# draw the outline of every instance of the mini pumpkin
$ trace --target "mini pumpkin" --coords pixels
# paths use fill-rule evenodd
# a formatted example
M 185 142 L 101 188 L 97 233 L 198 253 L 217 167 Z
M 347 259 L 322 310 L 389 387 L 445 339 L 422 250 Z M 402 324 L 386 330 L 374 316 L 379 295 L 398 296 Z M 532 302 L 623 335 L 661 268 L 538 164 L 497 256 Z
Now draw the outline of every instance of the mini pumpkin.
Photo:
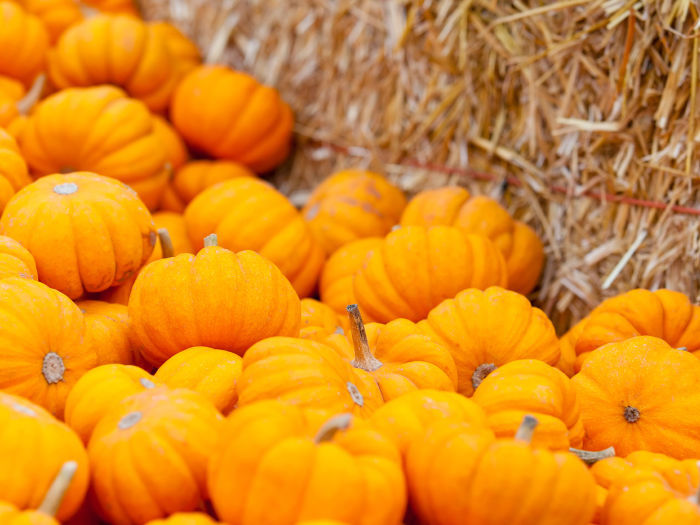
M 167 160 L 167 168 L 173 171 L 180 169 L 188 161 L 189 155 L 187 148 L 183 141 L 171 125 L 161 116 L 153 115 L 153 131 L 159 138 Z
M 44 69 L 49 45 L 49 36 L 42 22 L 35 16 L 29 13 L 15 3 L 3 0 L 0 4 L 0 49 L 4 50 L 0 64 L 0 74 L 14 78 L 23 83 L 25 87 L 29 87 L 35 79 Z
M 271 401 L 238 409 L 225 421 L 221 439 L 210 460 L 208 471 L 208 486 L 216 513 L 222 520 L 233 525 L 274 524 L 291 524 L 306 520 L 331 519 L 354 525 L 397 525 L 401 522 L 406 504 L 405 485 L 398 451 L 388 439 L 366 425 L 354 425 L 346 431 L 352 419 L 347 413 L 332 417 L 319 428 L 315 414 L 310 415 L 301 408 Z
M 131 396 L 123 400 L 102 418 L 93 431 L 88 448 L 91 470 L 91 492 L 95 499 L 99 516 L 115 525 L 129 525 L 163 518 L 173 513 L 194 511 L 207 496 L 206 481 L 206 468 L 207 460 L 218 440 L 223 418 L 210 402 L 200 394 L 186 389 L 172 389 L 157 387 Z
M 468 233 L 484 235 L 493 241 L 504 256 L 507 268 L 509 288 L 520 293 L 526 294 L 532 291 L 537 283 L 544 263 L 544 250 L 542 242 L 534 231 L 529 226 L 512 218 L 509 213 L 494 200 L 484 196 L 471 196 L 466 189 L 454 185 L 421 192 L 410 201 L 401 218 L 401 226 L 416 225 L 430 226 L 437 225 L 446 225 L 455 226 Z
M 166 518 L 150 521 L 145 525 L 214 525 L 219 523 L 206 514 L 198 513 L 176 513 Z
M 178 70 L 178 78 L 182 78 L 186 74 L 196 67 L 201 64 L 201 55 L 199 49 L 195 43 L 187 37 L 175 26 L 167 22 L 159 21 L 150 24 L 152 30 L 161 35 L 166 42 L 170 52 L 176 62 L 176 67 Z
M 184 215 L 191 241 L 195 247 L 202 247 L 202 238 L 211 233 L 216 233 L 221 246 L 234 251 L 253 250 L 275 263 L 290 282 L 301 298 L 307 296 L 313 292 L 325 258 L 325 254 L 301 216 L 287 198 L 266 182 L 253 177 L 238 177 L 212 186 L 202 192 L 189 204 Z
M 582 330 L 584 321 L 580 321 L 568 330 L 560 339 L 560 347 L 561 353 L 560 358 L 556 365 L 556 367 L 566 374 L 569 378 L 576 374 L 576 365 L 577 357 L 575 349 L 575 342 Z
M 75 0 L 14 0 L 18 3 L 23 6 L 25 10 L 40 19 L 48 33 L 51 44 L 54 44 L 65 30 L 83 19 L 83 15 L 79 2 Z
M 8 202 L 15 193 L 25 186 L 32 182 L 27 170 L 27 166 L 13 137 L 7 132 L 0 127 L 0 213 L 3 211 Z
M 187 388 L 198 392 L 208 398 L 220 412 L 226 414 L 234 408 L 237 402 L 237 394 L 236 385 L 242 371 L 242 358 L 236 354 L 228 351 L 204 347 L 194 347 L 181 351 L 170 358 L 155 372 L 155 378 L 171 388 Z
M 465 234 L 456 228 L 443 226 L 429 227 L 410 226 L 400 228 L 387 235 L 381 247 L 374 250 L 356 275 L 354 281 L 354 291 L 358 304 L 371 320 L 384 323 L 397 318 L 418 321 L 425 318 L 433 307 L 437 306 L 442 300 L 450 298 L 466 288 L 484 288 L 494 285 L 505 285 L 507 281 L 505 265 L 502 255 L 491 241 L 481 236 Z
M 170 110 L 173 122 L 180 133 L 192 147 L 219 159 L 235 161 L 245 165 L 257 173 L 267 172 L 282 162 L 287 156 L 290 150 L 293 121 L 292 111 L 274 88 L 261 85 L 248 74 L 232 70 L 224 66 L 206 65 L 193 69 L 179 84 L 174 94 Z
M 521 359 L 536 359 L 552 365 L 558 361 L 560 354 L 559 343 L 553 325 L 544 312 L 532 306 L 527 298 L 517 293 L 498 287 L 491 287 L 485 290 L 469 289 L 457 294 L 454 299 L 447 299 L 431 310 L 424 321 L 417 323 L 422 332 L 449 348 L 457 367 L 459 382 L 458 392 L 470 397 L 488 374 L 505 363 Z
M 303 338 L 316 340 L 322 342 L 328 336 L 335 333 L 339 333 L 343 331 L 338 317 L 334 311 L 328 306 L 314 299 L 308 298 L 301 299 L 301 329 L 300 336 Z
M 23 244 L 34 256 L 41 281 L 75 299 L 87 292 L 98 292 L 122 283 L 139 270 L 151 254 L 157 238 L 151 215 L 135 194 L 120 182 L 88 172 L 80 172 L 67 175 L 45 176 L 24 188 L 11 199 L 0 219 L 0 233 L 11 237 Z
M 560 371 L 539 360 L 528 359 L 512 361 L 505 364 L 488 375 L 477 388 L 472 399 L 486 412 L 489 425 L 497 437 L 514 437 L 525 415 L 530 414 L 535 415 L 539 422 L 535 430 L 532 441 L 533 446 L 540 446 L 555 450 L 567 450 L 571 447 L 580 448 L 583 442 L 584 430 L 575 389 L 568 378 Z
M 37 280 L 37 271 L 34 259 L 29 251 L 25 249 L 22 245 L 10 237 L 0 236 L 0 279 L 13 276 L 22 277 Z
M 242 353 L 255 342 L 276 335 L 299 335 L 300 309 L 299 299 L 288 281 L 270 261 L 251 251 L 244 251 L 236 254 L 216 245 L 216 236 L 209 236 L 206 247 L 195 256 L 187 254 L 152 262 L 144 268 L 137 278 L 131 293 L 128 306 L 135 339 L 143 347 L 142 354 L 151 364 L 158 366 L 179 351 L 196 346 L 205 346 Z
M 330 254 L 342 246 L 357 239 L 386 235 L 398 221 L 406 204 L 406 200 L 401 190 L 390 183 L 381 174 L 360 170 L 347 170 L 333 174 L 316 187 L 302 211 L 305 219 L 326 252 Z
M 73 26 L 63 33 L 49 55 L 49 73 L 51 81 L 58 89 L 112 84 L 121 87 L 132 97 L 142 101 L 153 111 L 160 112 L 166 109 L 179 78 L 178 60 L 172 54 L 168 40 L 162 32 L 133 16 L 119 15 L 97 15 Z
M 0 391 L 0 462 L 3 466 L 0 477 L 0 492 L 4 501 L 13 505 L 20 509 L 35 509 L 39 507 L 58 472 L 65 463 L 74 461 L 77 465 L 76 472 L 57 509 L 53 513 L 62 521 L 71 517 L 79 508 L 85 496 L 88 486 L 89 470 L 87 455 L 79 439 L 71 429 L 57 420 L 42 408 L 21 397 Z
M 3 365 L 0 369 L 0 389 L 10 393 L 20 395 L 44 407 L 57 417 L 61 418 L 68 393 L 77 380 L 86 372 L 96 366 L 97 360 L 94 350 L 87 342 L 83 315 L 77 306 L 61 293 L 33 280 L 16 277 L 0 279 L 0 325 L 3 329 L 0 333 L 0 361 Z
M 172 187 L 178 199 L 186 206 L 198 195 L 208 188 L 220 182 L 241 177 L 252 177 L 256 175 L 243 165 L 229 161 L 218 161 L 196 160 L 188 163 L 178 169 L 172 182 Z
M 624 456 L 636 450 L 659 452 L 680 459 L 697 457 L 700 449 L 700 393 L 697 388 L 700 377 L 700 360 L 687 352 L 672 348 L 663 340 L 648 336 L 639 336 L 606 345 L 593 352 L 584 362 L 580 372 L 572 378 L 578 394 L 585 431 L 584 447 L 595 450 L 613 446 L 618 454 Z
M 84 300 L 76 303 L 84 314 L 86 326 L 86 337 L 96 353 L 98 365 L 117 363 L 128 365 L 134 363 L 135 358 L 129 334 L 128 309 L 123 305 L 94 300 Z

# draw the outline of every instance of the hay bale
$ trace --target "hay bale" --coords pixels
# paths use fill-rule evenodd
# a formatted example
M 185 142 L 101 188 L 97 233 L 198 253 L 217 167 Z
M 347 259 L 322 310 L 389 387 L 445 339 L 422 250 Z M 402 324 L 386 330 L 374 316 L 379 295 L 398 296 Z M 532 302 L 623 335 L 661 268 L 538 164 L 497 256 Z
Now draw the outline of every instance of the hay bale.
M 508 209 L 535 227 L 546 241 L 548 258 L 542 285 L 532 296 L 562 328 L 606 297 L 636 287 L 671 287 L 700 301 L 700 156 L 694 147 L 700 136 L 697 118 L 698 37 L 700 30 L 697 8 L 690 0 L 565 0 L 553 3 L 470 0 L 410 0 L 378 2 L 371 0 L 260 0 L 211 2 L 207 0 L 146 0 L 146 16 L 171 19 L 215 56 L 279 88 L 296 113 L 297 152 L 277 177 L 283 190 L 301 200 L 310 186 L 340 166 L 369 166 L 387 173 L 408 191 L 457 182 L 479 192 L 501 195 Z

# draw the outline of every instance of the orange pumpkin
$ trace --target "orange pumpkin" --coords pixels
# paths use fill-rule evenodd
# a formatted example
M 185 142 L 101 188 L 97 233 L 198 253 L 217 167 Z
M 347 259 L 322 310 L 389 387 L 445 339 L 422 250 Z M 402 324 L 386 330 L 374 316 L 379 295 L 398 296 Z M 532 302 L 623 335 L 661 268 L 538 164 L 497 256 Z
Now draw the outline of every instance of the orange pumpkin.
M 163 118 L 157 115 L 153 115 L 153 131 L 159 138 L 168 163 L 167 168 L 173 171 L 180 169 L 188 161 L 189 155 L 186 146 L 183 141 L 171 125 Z
M 77 470 L 59 506 L 54 513 L 61 521 L 66 520 L 78 510 L 85 496 L 88 485 L 89 471 L 87 455 L 78 437 L 64 424 L 58 421 L 45 410 L 23 398 L 4 392 L 0 392 L 0 477 L 0 490 L 3 500 L 21 509 L 34 509 L 39 507 L 57 473 L 66 462 L 77 462 Z
M 236 354 L 228 351 L 204 347 L 194 347 L 182 351 L 176 354 L 163 363 L 155 374 L 155 378 L 171 388 L 187 388 L 198 392 L 208 398 L 220 412 L 226 414 L 235 408 L 238 396 L 236 386 L 242 371 L 242 358 Z
M 172 54 L 168 40 L 161 31 L 134 17 L 123 15 L 98 15 L 75 25 L 65 31 L 49 54 L 49 73 L 51 81 L 58 89 L 112 84 L 121 87 L 132 97 L 143 101 L 152 111 L 161 112 L 166 109 L 179 78 L 178 60 Z
M 86 335 L 97 356 L 97 364 L 102 365 L 115 363 L 128 365 L 134 363 L 134 354 L 129 335 L 128 309 L 123 305 L 93 300 L 86 300 L 75 303 L 85 315 Z
M 359 170 L 348 170 L 333 174 L 316 187 L 302 211 L 304 217 L 326 252 L 330 254 L 342 246 L 357 239 L 386 235 L 398 221 L 406 204 L 405 196 L 401 190 L 387 181 L 381 174 Z
M 330 307 L 314 299 L 305 298 L 301 300 L 301 329 L 300 336 L 303 338 L 316 340 L 321 342 L 328 336 L 335 333 L 339 333 L 343 331 L 337 315 Z
M 83 19 L 83 14 L 81 11 L 81 7 L 76 0 L 14 0 L 18 3 L 23 6 L 25 10 L 40 19 L 48 33 L 51 44 L 54 44 L 65 30 Z
M 131 186 L 150 209 L 155 208 L 165 188 L 169 174 L 165 167 L 167 161 L 165 149 L 154 127 L 154 120 L 146 107 L 138 101 L 126 97 L 123 91 L 110 85 L 90 88 L 67 89 L 48 97 L 39 104 L 28 119 L 19 141 L 21 150 L 33 174 L 37 176 L 81 170 L 92 171 L 101 175 L 115 178 Z M 62 126 L 62 122 L 71 122 L 71 127 Z
M 58 417 L 62 417 L 66 398 L 73 385 L 84 373 L 96 365 L 97 359 L 94 350 L 86 341 L 84 317 L 79 308 L 61 293 L 33 280 L 16 277 L 0 279 L 0 325 L 4 327 L 0 336 L 0 389 L 10 393 L 20 395 L 42 406 Z
M 187 73 L 201 64 L 201 55 L 199 49 L 196 44 L 184 35 L 178 28 L 167 22 L 159 21 L 150 24 L 152 30 L 161 35 L 167 43 L 170 53 L 176 61 L 176 66 L 178 70 L 178 78 L 182 78 Z
M 250 177 L 239 177 L 212 186 L 200 193 L 188 206 L 184 215 L 190 239 L 195 247 L 202 247 L 202 238 L 211 233 L 216 233 L 221 246 L 234 251 L 253 250 L 275 263 L 292 284 L 300 297 L 308 296 L 313 292 L 325 258 L 324 253 L 301 216 L 287 198 L 264 181 Z
M 102 12 L 117 14 L 126 14 L 135 16 L 139 16 L 139 12 L 136 5 L 136 0 L 80 0 L 82 4 L 84 4 L 90 8 L 96 9 Z
M 298 335 L 300 322 L 300 306 L 298 298 L 288 281 L 272 263 L 254 252 L 246 251 L 236 254 L 216 245 L 215 235 L 208 239 L 212 244 L 203 249 L 195 256 L 187 254 L 152 262 L 144 268 L 137 278 L 131 293 L 128 306 L 134 335 L 143 348 L 143 356 L 152 364 L 158 366 L 179 351 L 196 346 L 205 346 L 242 353 L 255 342 L 276 335 Z
M 343 412 L 353 413 L 366 418 L 382 404 L 382 396 L 375 380 L 365 370 L 355 369 L 330 346 L 315 341 L 285 337 L 271 337 L 255 344 L 248 349 L 243 357 L 243 370 L 237 384 L 239 408 L 265 400 L 278 400 L 319 412 L 335 414 Z
M 208 471 L 208 486 L 216 513 L 225 522 L 233 525 L 276 524 L 291 524 L 314 519 L 331 519 L 354 525 L 397 525 L 401 522 L 406 504 L 405 485 L 398 451 L 388 439 L 366 425 L 354 425 L 347 431 L 352 419 L 347 413 L 333 417 L 319 428 L 317 417 L 297 407 L 270 401 L 238 409 L 225 421 L 221 439 L 210 460 Z
M 150 521 L 145 525 L 214 525 L 219 523 L 206 514 L 198 513 L 176 513 L 167 518 Z
M 3 51 L 0 63 L 0 75 L 8 76 L 18 80 L 28 87 L 32 84 L 36 76 L 42 72 L 45 66 L 47 53 L 49 45 L 49 36 L 42 22 L 35 16 L 29 13 L 14 2 L 2 1 L 0 5 L 0 47 Z
M 583 441 L 584 431 L 579 404 L 574 387 L 563 373 L 541 361 L 533 359 L 511 361 L 505 364 L 488 375 L 477 388 L 472 399 L 486 412 L 489 425 L 497 437 L 514 437 L 525 415 L 530 414 L 535 415 L 539 422 L 533 435 L 532 444 L 554 450 L 567 450 L 571 447 L 580 448 Z
M 22 277 L 37 280 L 37 271 L 34 259 L 29 251 L 12 238 L 4 236 L 0 236 L 0 279 L 13 276 Z
M 483 235 L 491 239 L 502 253 L 506 262 L 509 288 L 520 293 L 526 294 L 532 291 L 537 283 L 544 264 L 544 250 L 542 242 L 534 231 L 527 225 L 514 219 L 494 200 L 484 196 L 471 196 L 467 190 L 457 186 L 450 186 L 421 192 L 410 201 L 401 218 L 401 226 L 418 225 L 426 226 L 443 225 L 455 226 L 468 233 Z
M 578 393 L 585 432 L 584 447 L 593 450 L 613 446 L 618 454 L 624 456 L 636 450 L 659 452 L 680 459 L 697 457 L 700 450 L 700 395 L 697 386 L 700 381 L 700 360 L 687 352 L 672 348 L 663 340 L 648 336 L 639 336 L 603 346 L 592 353 L 584 362 L 580 372 L 572 380 Z
M 41 281 L 75 299 L 87 292 L 98 292 L 121 283 L 137 272 L 151 254 L 157 238 L 152 218 L 149 212 L 135 194 L 120 182 L 88 172 L 78 172 L 66 175 L 54 175 L 41 178 L 18 192 L 7 205 L 0 221 L 0 233 L 11 237 L 23 244 L 34 256 Z
M 1 214 L 8 202 L 15 193 L 25 186 L 32 182 L 27 170 L 27 165 L 22 157 L 18 146 L 13 137 L 0 127 L 0 212 Z
M 418 321 L 425 318 L 433 307 L 437 306 L 442 300 L 450 298 L 466 288 L 484 288 L 494 285 L 505 286 L 507 281 L 505 264 L 501 254 L 490 240 L 481 236 L 465 234 L 456 228 L 441 226 L 428 228 L 411 226 L 399 228 L 387 235 L 381 247 L 375 249 L 355 276 L 354 291 L 358 304 L 371 320 L 384 323 L 397 318 Z
M 464 290 L 451 299 L 446 300 L 431 310 L 426 319 L 417 324 L 422 332 L 449 348 L 457 366 L 459 381 L 458 391 L 464 395 L 471 396 L 486 376 L 498 367 L 508 362 L 521 359 L 537 359 L 552 365 L 558 361 L 560 353 L 558 340 L 552 323 L 540 309 L 533 307 L 525 297 L 517 293 L 497 287 L 491 287 L 483 291 L 475 289 Z
M 484 428 L 453 420 L 439 421 L 429 426 L 423 436 L 412 444 L 408 452 L 405 468 L 412 508 L 423 523 L 437 523 L 444 525 L 471 523 L 483 525 L 531 525 L 565 523 L 572 525 L 587 525 L 595 511 L 595 482 L 585 465 L 573 454 L 534 448 L 529 443 L 536 419 L 529 416 L 519 430 L 515 440 L 506 439 L 494 440 L 493 434 Z M 504 499 L 504 491 L 510 496 Z
M 575 349 L 575 342 L 582 330 L 584 322 L 582 321 L 570 328 L 560 339 L 560 347 L 561 353 L 560 358 L 556 365 L 556 367 L 566 374 L 568 377 L 572 377 L 576 372 L 576 363 L 577 357 Z
M 174 513 L 194 511 L 206 497 L 206 468 L 208 458 L 217 442 L 223 418 L 210 402 L 200 394 L 186 389 L 172 389 L 157 387 L 131 396 L 123 400 L 102 418 L 93 431 L 88 448 L 91 470 L 91 492 L 95 499 L 100 516 L 114 525 L 129 525 L 162 518 Z
M 232 70 L 224 66 L 204 65 L 194 69 L 182 80 L 175 91 L 170 109 L 173 122 L 180 133 L 191 146 L 216 158 L 238 162 L 258 173 L 267 172 L 282 162 L 287 156 L 290 150 L 293 121 L 292 111 L 275 89 L 260 84 L 252 77 L 244 73 Z
M 220 182 L 241 177 L 255 177 L 254 173 L 244 166 L 235 162 L 227 161 L 216 161 L 198 160 L 187 163 L 178 170 L 172 182 L 172 188 L 177 198 L 186 206 L 198 195 L 206 189 Z
M 89 441 L 94 429 L 103 416 L 108 413 L 124 399 L 145 389 L 155 388 L 157 381 L 144 370 L 136 366 L 116 364 L 100 365 L 82 376 L 72 389 L 66 401 L 65 416 L 66 423 L 78 434 L 86 445 Z

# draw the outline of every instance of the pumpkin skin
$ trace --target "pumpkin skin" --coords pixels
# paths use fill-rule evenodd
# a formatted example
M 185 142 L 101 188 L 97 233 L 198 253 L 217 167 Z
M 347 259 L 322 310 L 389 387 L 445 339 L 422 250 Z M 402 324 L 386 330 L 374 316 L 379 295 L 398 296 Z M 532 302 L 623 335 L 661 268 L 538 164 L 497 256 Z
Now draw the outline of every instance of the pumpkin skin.
M 157 115 L 153 115 L 153 131 L 160 139 L 168 163 L 167 168 L 174 171 L 179 169 L 188 161 L 189 155 L 186 146 L 177 133 L 165 119 Z
M 60 525 L 60 523 L 53 517 L 38 511 L 20 511 L 15 507 L 10 504 L 6 503 L 0 501 L 0 519 L 3 525 Z
M 94 429 L 88 448 L 91 470 L 91 493 L 97 503 L 97 511 L 104 520 L 115 525 L 128 525 L 163 518 L 173 513 L 194 511 L 200 502 L 206 498 L 206 462 L 218 439 L 223 418 L 210 402 L 198 393 L 185 389 L 172 389 L 157 387 L 131 396 L 123 400 L 103 417 Z
M 313 292 L 325 258 L 325 254 L 301 216 L 288 199 L 269 184 L 256 178 L 238 177 L 212 186 L 200 193 L 188 206 L 184 215 L 190 239 L 195 247 L 200 248 L 206 235 L 216 233 L 220 246 L 234 251 L 253 250 L 274 263 L 289 280 L 300 297 L 308 296 Z
M 536 449 L 528 443 L 517 440 L 495 439 L 489 430 L 462 422 L 446 420 L 433 423 L 409 448 L 405 468 L 412 507 L 422 522 L 440 525 L 464 524 L 499 525 L 504 523 L 529 525 L 565 523 L 575 525 L 588 524 L 595 510 L 595 482 L 584 464 L 575 456 L 567 452 L 551 452 L 545 449 Z M 513 499 L 503 499 L 503 492 L 506 487 Z
M 198 392 L 210 400 L 219 411 L 226 414 L 233 410 L 237 402 L 237 395 L 236 384 L 242 372 L 242 358 L 236 354 L 228 351 L 204 347 L 195 347 L 181 351 L 168 359 L 158 370 L 154 375 L 157 380 L 172 388 L 187 388 Z
M 580 321 L 572 327 L 560 339 L 560 347 L 561 353 L 560 358 L 556 365 L 556 367 L 566 374 L 569 378 L 576 374 L 576 365 L 577 357 L 575 349 L 575 342 L 582 330 L 584 321 Z
M 15 193 L 25 186 L 33 182 L 27 171 L 27 165 L 22 157 L 18 146 L 13 137 L 7 132 L 0 127 L 0 214 L 4 209 L 7 203 Z
M 123 15 L 98 15 L 73 26 L 63 33 L 49 55 L 49 74 L 51 81 L 56 88 L 61 89 L 111 84 L 121 87 L 132 97 L 140 100 L 152 111 L 161 112 L 166 109 L 179 78 L 178 60 L 173 57 L 168 41 L 161 31 L 155 30 L 149 25 L 135 17 Z
M 129 334 L 128 309 L 123 305 L 93 300 L 85 300 L 76 303 L 84 314 L 86 327 L 86 336 L 96 353 L 98 365 L 110 364 L 114 363 L 127 365 L 134 364 L 134 354 Z
M 139 16 L 139 12 L 137 8 L 134 0 L 79 0 L 84 4 L 94 9 L 107 13 L 132 15 L 135 16 Z
M 486 412 L 489 425 L 497 437 L 514 437 L 525 415 L 533 414 L 539 422 L 533 435 L 532 445 L 555 450 L 567 450 L 571 447 L 578 448 L 582 446 L 584 431 L 579 405 L 574 386 L 562 372 L 538 360 L 529 359 L 513 361 L 505 364 L 488 375 L 477 388 L 472 399 Z
M 20 395 L 42 406 L 58 418 L 62 418 L 66 398 L 71 388 L 82 375 L 96 365 L 97 359 L 93 348 L 87 343 L 85 335 L 85 321 L 79 308 L 61 293 L 33 280 L 16 277 L 0 279 L 0 322 L 4 328 L 0 335 L 0 361 L 4 364 L 0 369 L 0 389 L 12 394 Z
M 142 347 L 143 357 L 157 367 L 179 351 L 196 346 L 205 346 L 242 353 L 255 342 L 276 335 L 298 336 L 300 325 L 300 306 L 298 297 L 289 283 L 277 268 L 265 258 L 251 251 L 244 251 L 236 254 L 218 246 L 210 246 L 203 249 L 195 256 L 187 254 L 152 262 L 141 271 L 134 284 L 128 305 L 134 336 Z
M 196 44 L 184 35 L 181 31 L 171 24 L 163 21 L 150 23 L 151 29 L 162 36 L 166 42 L 169 49 L 170 53 L 175 60 L 178 73 L 178 79 L 182 77 L 200 64 L 202 59 L 199 49 Z
M 265 173 L 280 164 L 289 155 L 293 122 L 292 111 L 274 88 L 261 85 L 252 77 L 244 73 L 232 70 L 224 66 L 205 65 L 196 68 L 181 80 L 174 94 L 170 110 L 173 123 L 190 146 L 218 159 L 234 161 L 245 165 L 257 173 Z
M 333 174 L 316 187 L 302 211 L 303 215 L 325 251 L 330 254 L 342 246 L 357 239 L 386 235 L 399 220 L 406 203 L 405 197 L 402 191 L 390 183 L 380 174 L 361 170 L 348 170 Z
M 243 357 L 243 370 L 237 384 L 238 396 L 238 406 L 242 407 L 266 400 L 277 400 L 318 412 L 334 414 L 345 412 L 367 417 L 382 404 L 382 395 L 374 379 L 366 371 L 355 369 L 331 347 L 315 341 L 285 337 L 271 337 L 255 344 L 248 349 Z
M 37 271 L 34 259 L 29 251 L 25 249 L 22 245 L 10 237 L 0 236 L 0 279 L 7 277 L 21 277 L 37 280 Z
M 74 0 L 17 0 L 17 3 L 23 6 L 25 10 L 40 19 L 48 33 L 49 38 L 52 45 L 57 41 L 60 36 L 66 29 L 82 20 L 83 18 L 79 3 Z
M 155 387 L 158 381 L 146 371 L 137 366 L 118 364 L 109 364 L 96 367 L 84 375 L 75 385 L 68 396 L 66 403 L 65 416 L 66 423 L 75 431 L 86 445 L 89 441 L 94 429 L 102 417 L 127 397 Z
M 314 340 L 322 342 L 327 337 L 332 334 L 342 332 L 343 329 L 336 313 L 328 306 L 314 299 L 308 298 L 301 299 L 301 326 L 300 337 Z
M 457 227 L 468 233 L 484 235 L 493 241 L 502 253 L 506 261 L 509 289 L 525 294 L 532 291 L 537 283 L 544 264 L 544 247 L 536 233 L 528 226 L 520 221 L 514 220 L 506 210 L 502 208 L 498 202 L 485 196 L 471 196 L 466 189 L 454 186 L 440 188 L 421 192 L 410 201 L 401 218 L 401 226 L 418 225 L 427 226 L 448 225 Z
M 368 426 L 359 424 L 345 431 L 339 431 L 325 440 L 320 437 L 326 433 L 321 431 L 312 439 L 319 428 L 317 416 L 297 407 L 269 401 L 237 409 L 225 422 L 221 439 L 209 462 L 208 485 L 217 515 L 230 525 L 275 524 L 293 524 L 301 521 L 325 518 L 355 525 L 388 525 L 401 523 L 406 503 L 405 486 L 398 451 L 389 440 Z
M 663 340 L 648 336 L 640 336 L 603 346 L 592 353 L 584 362 L 580 372 L 572 378 L 578 394 L 585 431 L 584 448 L 594 451 L 614 445 L 617 454 L 624 456 L 636 450 L 646 450 L 662 453 L 680 459 L 697 457 L 700 446 L 700 414 L 697 409 L 700 397 L 697 385 L 700 380 L 700 361 L 689 353 L 672 348 Z
M 417 323 L 422 332 L 449 348 L 458 370 L 459 384 L 458 391 L 464 395 L 471 396 L 484 378 L 494 369 L 508 362 L 523 359 L 536 359 L 552 365 L 558 361 L 560 354 L 559 343 L 552 323 L 540 309 L 533 307 L 525 297 L 517 293 L 497 287 L 491 287 L 485 290 L 469 289 L 457 294 L 454 299 L 447 299 L 430 311 L 426 320 Z
M 154 121 L 146 106 L 136 100 L 129 99 L 122 90 L 111 86 L 67 89 L 48 97 L 38 104 L 28 119 L 19 141 L 21 150 L 33 174 L 37 176 L 86 170 L 117 179 L 131 186 L 150 210 L 154 209 L 159 201 L 167 183 L 169 172 L 165 168 L 167 160 L 166 151 L 154 127 Z M 62 126 L 61 122 L 71 122 L 71 127 Z M 119 130 L 119 134 L 114 133 L 115 128 Z
M 34 256 L 41 281 L 75 299 L 87 292 L 98 292 L 121 283 L 137 272 L 150 256 L 156 241 L 156 233 L 151 215 L 132 190 L 117 181 L 88 172 L 78 172 L 67 175 L 54 175 L 41 178 L 18 192 L 7 205 L 0 221 L 0 233 L 11 237 L 23 244 Z
M 241 177 L 255 177 L 255 174 L 243 165 L 229 161 L 216 161 L 198 160 L 187 163 L 177 171 L 172 182 L 172 187 L 176 195 L 185 206 L 204 190 L 220 182 Z
M 25 87 L 29 87 L 37 75 L 43 71 L 46 61 L 46 56 L 49 45 L 49 36 L 41 21 L 18 5 L 12 2 L 2 1 L 0 5 L 0 47 L 3 51 L 3 58 L 0 62 L 0 75 L 8 76 L 18 80 L 23 83 Z
M 0 490 L 4 501 L 14 505 L 20 509 L 30 509 L 38 507 L 57 473 L 66 461 L 77 461 L 78 469 L 65 495 L 57 513 L 57 518 L 62 521 L 67 520 L 78 510 L 85 496 L 88 487 L 89 469 L 87 455 L 79 439 L 71 429 L 50 415 L 47 411 L 25 399 L 5 392 L 0 392 L 0 462 L 3 466 L 0 472 Z
M 145 525 L 214 525 L 219 523 L 206 514 L 198 513 L 176 513 L 167 518 L 150 521 Z
M 404 318 L 416 322 L 426 317 L 432 308 L 466 288 L 485 288 L 492 285 L 505 286 L 507 282 L 505 263 L 501 254 L 492 242 L 485 237 L 465 234 L 456 228 L 441 226 L 428 228 L 411 226 L 399 228 L 387 235 L 381 247 L 375 249 L 354 277 L 354 291 L 358 304 L 371 320 L 385 323 L 397 318 Z

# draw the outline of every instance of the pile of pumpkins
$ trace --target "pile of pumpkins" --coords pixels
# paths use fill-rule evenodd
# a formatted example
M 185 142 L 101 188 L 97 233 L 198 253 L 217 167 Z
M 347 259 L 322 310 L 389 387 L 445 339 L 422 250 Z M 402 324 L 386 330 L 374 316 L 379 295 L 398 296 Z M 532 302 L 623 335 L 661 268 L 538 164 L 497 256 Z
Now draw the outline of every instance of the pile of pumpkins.
M 225 66 L 203 63 L 197 47 L 172 25 L 142 21 L 130 0 L 0 0 L 0 524 L 231 525 L 558 524 L 700 525 L 700 309 L 679 291 L 636 289 L 605 301 L 560 339 L 548 317 L 525 297 L 537 284 L 544 264 L 544 246 L 532 228 L 513 217 L 496 201 L 455 186 L 426 190 L 410 198 L 381 174 L 356 169 L 334 173 L 317 186 L 301 211 L 262 177 L 284 161 L 290 150 L 294 116 L 277 91 Z

